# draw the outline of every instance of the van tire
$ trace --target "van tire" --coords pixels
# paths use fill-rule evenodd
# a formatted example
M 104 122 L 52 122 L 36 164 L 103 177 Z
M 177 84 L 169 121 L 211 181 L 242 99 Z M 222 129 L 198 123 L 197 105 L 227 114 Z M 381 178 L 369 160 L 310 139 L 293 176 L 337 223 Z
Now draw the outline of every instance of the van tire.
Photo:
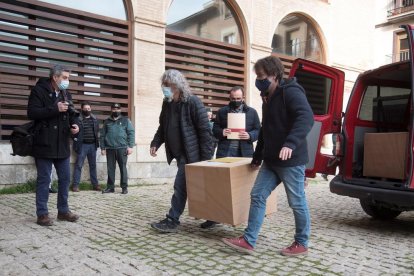
M 376 219 L 383 220 L 391 220 L 395 218 L 402 213 L 400 212 L 402 211 L 395 210 L 385 207 L 376 205 L 370 201 L 365 199 L 360 199 L 360 203 L 362 208 L 365 212 L 367 214 L 372 217 Z

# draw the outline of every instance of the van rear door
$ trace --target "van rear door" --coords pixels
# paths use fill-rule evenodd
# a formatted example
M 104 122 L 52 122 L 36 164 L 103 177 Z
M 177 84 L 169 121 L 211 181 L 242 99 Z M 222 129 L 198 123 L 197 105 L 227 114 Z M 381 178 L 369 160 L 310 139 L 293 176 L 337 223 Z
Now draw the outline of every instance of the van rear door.
M 411 106 L 410 110 L 411 114 L 410 113 L 409 132 L 409 137 L 410 137 L 408 142 L 410 146 L 409 149 L 409 163 L 407 169 L 408 169 L 409 177 L 408 179 L 410 180 L 409 185 L 410 188 L 414 189 L 414 171 L 413 173 L 414 167 L 414 118 L 413 114 L 414 102 L 414 78 L 413 80 L 414 74 L 414 25 L 404 25 L 399 27 L 406 29 L 408 41 L 409 43 L 409 47 L 410 51 L 409 51 L 411 70 Z
M 338 151 L 335 155 L 331 152 L 321 152 L 323 143 L 329 143 L 332 139 L 335 150 L 335 145 L 339 145 L 341 140 L 340 136 L 342 120 L 343 92 L 344 92 L 344 72 L 334 68 L 321 64 L 302 59 L 296 59 L 293 64 L 290 73 L 290 77 L 296 77 L 299 84 L 303 86 L 306 92 L 307 97 L 314 114 L 315 123 L 311 131 L 307 137 L 309 160 L 306 170 L 306 177 L 315 177 L 316 173 L 330 174 L 334 176 L 341 157 Z

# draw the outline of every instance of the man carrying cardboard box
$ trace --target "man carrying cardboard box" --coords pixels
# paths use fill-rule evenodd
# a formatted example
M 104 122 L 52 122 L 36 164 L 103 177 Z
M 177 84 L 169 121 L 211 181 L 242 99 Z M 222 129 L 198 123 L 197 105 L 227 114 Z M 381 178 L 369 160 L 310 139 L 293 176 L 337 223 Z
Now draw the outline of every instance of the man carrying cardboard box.
M 173 69 L 166 70 L 161 78 L 162 84 L 162 89 L 164 96 L 164 100 L 159 120 L 159 126 L 151 144 L 150 153 L 154 158 L 159 147 L 164 143 L 169 165 L 174 158 L 177 162 L 178 169 L 174 184 L 174 193 L 171 200 L 171 207 L 165 219 L 151 224 L 151 227 L 160 232 L 176 232 L 179 224 L 179 219 L 185 207 L 187 199 L 187 194 L 185 172 L 185 164 L 192 163 L 211 159 L 212 153 L 212 138 L 205 107 L 199 98 L 191 93 L 188 82 L 182 73 Z
M 227 107 L 225 106 L 218 110 L 216 118 L 213 127 L 213 134 L 218 140 L 218 147 L 216 155 L 216 158 L 229 157 L 252 157 L 254 152 L 253 143 L 257 141 L 260 129 L 260 121 L 257 112 L 254 108 L 247 106 L 244 101 L 244 89 L 240 86 L 236 86 L 230 89 L 230 101 Z M 243 114 L 244 118 L 244 122 L 242 130 L 238 131 L 237 139 L 228 139 L 228 137 L 232 131 L 229 127 L 229 122 L 228 117 L 233 114 Z M 206 229 L 214 227 L 217 223 L 213 221 L 208 220 L 201 224 L 200 227 Z
M 295 78 L 286 80 L 282 79 L 284 71 L 281 61 L 277 57 L 270 56 L 257 61 L 254 67 L 256 75 L 256 86 L 261 92 L 263 99 L 263 120 L 258 142 L 251 165 L 257 168 L 263 163 L 251 192 L 251 203 L 249 213 L 248 225 L 243 236 L 235 238 L 224 238 L 223 242 L 234 249 L 244 253 L 253 253 L 261 226 L 265 215 L 266 200 L 272 191 L 283 181 L 289 204 L 294 214 L 296 230 L 293 243 L 281 251 L 281 255 L 292 256 L 307 254 L 310 231 L 310 218 L 304 190 L 305 166 L 308 160 L 306 137 L 313 125 L 313 115 L 312 110 L 307 100 L 304 89 L 297 83 Z

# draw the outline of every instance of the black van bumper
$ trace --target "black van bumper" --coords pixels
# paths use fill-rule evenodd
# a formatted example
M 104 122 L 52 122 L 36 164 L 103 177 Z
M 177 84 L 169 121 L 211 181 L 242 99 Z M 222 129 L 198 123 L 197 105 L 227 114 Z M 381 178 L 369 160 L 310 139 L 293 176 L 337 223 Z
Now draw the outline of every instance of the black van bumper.
M 344 182 L 342 176 L 338 175 L 332 179 L 330 183 L 330 191 L 335 194 L 357 198 L 362 199 L 369 200 L 373 202 L 380 202 L 392 205 L 396 207 L 402 208 L 408 210 L 414 209 L 414 191 L 408 190 L 397 190 L 374 187 L 363 186 L 363 185 L 352 184 Z

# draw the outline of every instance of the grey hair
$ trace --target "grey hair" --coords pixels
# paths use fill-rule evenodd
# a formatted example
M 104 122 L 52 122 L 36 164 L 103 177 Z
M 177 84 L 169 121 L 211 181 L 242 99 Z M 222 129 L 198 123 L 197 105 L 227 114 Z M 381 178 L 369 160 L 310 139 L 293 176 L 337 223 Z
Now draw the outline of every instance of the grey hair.
M 189 98 L 192 94 L 187 80 L 183 74 L 179 71 L 174 69 L 167 69 L 163 74 L 161 78 L 161 83 L 167 83 L 175 85 L 176 87 L 180 92 L 180 100 L 183 102 L 187 102 Z
M 67 67 L 63 65 L 57 64 L 50 69 L 50 73 L 49 75 L 51 79 L 54 76 L 59 76 L 63 73 L 61 72 L 71 72 L 70 68 Z

